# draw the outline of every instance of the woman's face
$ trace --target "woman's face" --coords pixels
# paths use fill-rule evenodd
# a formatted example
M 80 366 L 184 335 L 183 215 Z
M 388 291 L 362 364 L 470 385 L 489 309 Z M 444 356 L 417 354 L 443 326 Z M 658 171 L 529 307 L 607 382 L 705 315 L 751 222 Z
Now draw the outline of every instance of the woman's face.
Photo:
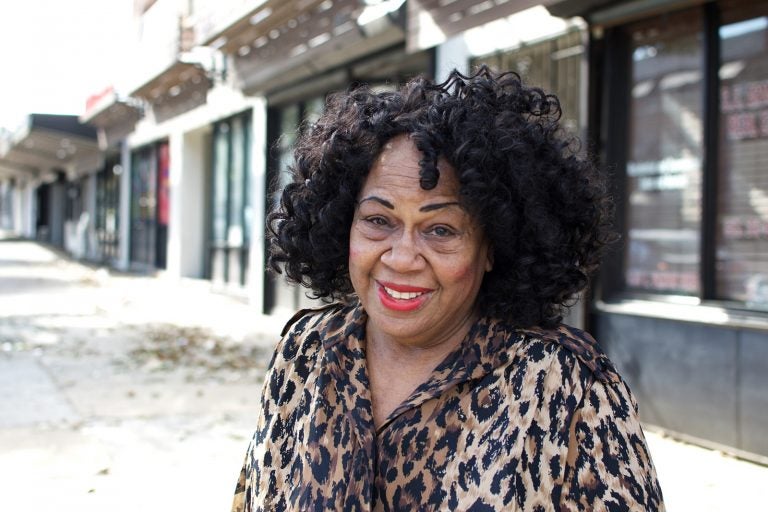
M 369 317 L 368 329 L 373 333 L 386 336 L 401 344 L 416 347 L 429 347 L 465 334 L 474 319 L 476 301 L 484 273 L 491 269 L 489 246 L 475 220 L 459 204 L 459 183 L 454 169 L 444 160 L 439 160 L 440 178 L 434 190 L 423 190 L 419 184 L 419 160 L 423 157 L 408 136 L 401 135 L 388 142 L 373 166 L 359 194 L 350 234 L 349 269 L 352 284 Z

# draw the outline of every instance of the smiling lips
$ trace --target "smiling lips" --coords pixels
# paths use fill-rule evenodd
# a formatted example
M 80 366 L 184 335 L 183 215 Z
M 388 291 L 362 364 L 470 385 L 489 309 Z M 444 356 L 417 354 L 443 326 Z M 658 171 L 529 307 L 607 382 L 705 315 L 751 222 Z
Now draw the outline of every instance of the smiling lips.
M 385 282 L 378 282 L 378 294 L 382 304 L 387 308 L 392 310 L 405 312 L 414 310 L 420 307 L 427 299 L 433 290 L 426 288 L 416 287 Z

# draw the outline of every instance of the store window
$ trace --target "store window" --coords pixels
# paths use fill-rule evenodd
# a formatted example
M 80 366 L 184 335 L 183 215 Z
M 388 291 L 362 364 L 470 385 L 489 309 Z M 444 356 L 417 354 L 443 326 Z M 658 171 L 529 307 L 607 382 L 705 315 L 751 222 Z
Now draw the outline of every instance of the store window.
M 321 95 L 297 102 L 270 109 L 269 116 L 271 145 L 269 174 L 270 192 L 270 199 L 267 203 L 270 210 L 278 203 L 282 189 L 292 180 L 290 168 L 293 156 L 293 148 L 300 131 L 319 118 L 324 108 L 325 96 Z M 293 310 L 314 305 L 314 301 L 308 298 L 306 288 L 287 283 L 283 277 L 268 273 L 265 280 L 265 312 L 270 313 L 278 309 Z
M 245 285 L 248 281 L 250 242 L 253 217 L 249 178 L 250 174 L 251 124 L 250 112 L 246 112 L 215 124 L 213 131 L 212 225 L 210 242 L 209 275 L 214 282 L 240 287 Z
M 768 310 L 768 173 L 764 172 L 768 154 L 768 4 L 737 0 L 729 0 L 662 15 L 624 26 L 620 30 L 627 49 L 625 56 L 628 67 L 626 138 L 608 134 L 608 144 L 626 143 L 625 194 L 623 204 L 625 239 L 623 258 L 623 289 L 629 293 L 687 296 L 755 310 Z M 623 115 L 615 109 L 605 113 L 610 116 Z
M 758 3 L 747 8 L 740 8 L 737 2 L 724 9 L 722 15 L 723 23 L 719 30 L 720 48 L 720 159 L 718 176 L 719 188 L 716 261 L 718 298 L 743 302 L 754 308 L 768 309 L 768 173 L 765 166 L 768 161 L 768 8 Z
M 627 166 L 627 194 L 628 248 L 625 265 L 626 283 L 630 289 L 695 295 L 699 293 L 703 118 L 703 65 L 701 20 L 698 9 L 627 27 L 630 37 L 631 72 L 629 126 L 629 152 Z

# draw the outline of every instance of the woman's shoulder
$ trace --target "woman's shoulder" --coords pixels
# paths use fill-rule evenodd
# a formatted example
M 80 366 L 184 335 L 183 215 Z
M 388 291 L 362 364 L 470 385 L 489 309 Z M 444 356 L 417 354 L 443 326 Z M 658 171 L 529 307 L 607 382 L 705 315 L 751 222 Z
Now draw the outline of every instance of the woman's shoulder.
M 531 327 L 517 330 L 530 341 L 526 345 L 531 347 L 532 340 L 555 345 L 558 352 L 577 361 L 583 367 L 590 371 L 595 379 L 604 383 L 618 383 L 622 380 L 615 366 L 594 338 L 587 332 L 571 326 L 561 324 L 553 328 Z
M 340 303 L 335 302 L 312 308 L 304 308 L 297 311 L 285 324 L 281 332 L 282 337 L 292 334 L 294 335 L 304 331 L 308 327 L 315 327 L 319 321 L 325 320 L 329 318 L 337 317 L 340 311 L 346 308 Z
M 293 315 L 285 325 L 281 333 L 281 339 L 276 351 L 284 360 L 290 360 L 302 354 L 319 353 L 321 347 L 329 347 L 345 336 L 351 327 L 358 325 L 362 322 L 363 314 L 360 307 L 355 304 L 332 303 L 315 308 L 302 309 Z

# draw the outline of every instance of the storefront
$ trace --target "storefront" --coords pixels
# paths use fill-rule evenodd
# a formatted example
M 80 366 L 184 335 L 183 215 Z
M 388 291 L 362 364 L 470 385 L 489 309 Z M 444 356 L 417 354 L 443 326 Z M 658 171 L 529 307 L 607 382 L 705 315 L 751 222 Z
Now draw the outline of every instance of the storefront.
M 551 13 L 563 16 L 584 15 L 590 30 L 589 139 L 597 142 L 600 164 L 614 170 L 617 224 L 624 242 L 609 255 L 595 291 L 591 328 L 606 347 L 638 396 L 644 421 L 705 444 L 713 444 L 754 459 L 768 461 L 768 371 L 768 185 L 768 37 L 768 3 L 726 0 L 715 2 L 592 2 L 593 9 L 585 11 L 582 2 L 562 1 L 550 6 Z
M 67 247 L 68 241 L 65 226 L 65 218 L 71 221 L 76 209 L 79 215 L 83 213 L 82 205 L 78 202 L 83 195 L 83 177 L 100 166 L 100 156 L 95 129 L 78 121 L 77 115 L 29 114 L 17 130 L 3 138 L 0 145 L 0 170 L 3 174 L 13 176 L 16 199 L 11 216 L 15 232 L 47 242 L 60 247 Z
M 131 183 L 130 254 L 131 267 L 147 270 L 166 268 L 167 259 L 167 244 L 170 200 L 169 195 L 169 146 L 167 140 L 136 149 L 132 155 Z
M 90 96 L 86 102 L 86 110 L 80 118 L 81 122 L 95 127 L 100 151 L 103 156 L 103 164 L 94 175 L 95 182 L 93 186 L 94 195 L 93 208 L 94 212 L 91 231 L 91 237 L 94 246 L 90 252 L 90 257 L 97 261 L 123 269 L 129 266 L 129 249 L 128 245 L 129 233 L 129 203 L 131 182 L 130 155 L 126 140 L 141 117 L 141 106 L 135 101 L 122 96 L 111 86 Z

